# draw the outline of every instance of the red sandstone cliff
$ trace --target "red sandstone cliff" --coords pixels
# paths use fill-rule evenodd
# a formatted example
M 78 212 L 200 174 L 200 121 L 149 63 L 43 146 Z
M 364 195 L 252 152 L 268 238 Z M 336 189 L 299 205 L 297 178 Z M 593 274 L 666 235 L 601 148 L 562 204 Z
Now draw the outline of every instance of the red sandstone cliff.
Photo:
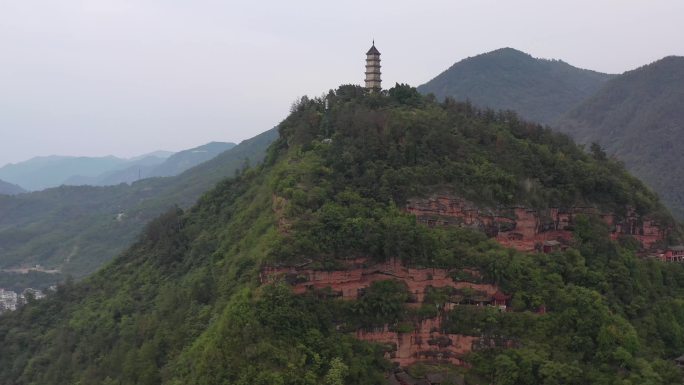
M 400 261 L 393 259 L 383 263 L 368 265 L 364 258 L 347 261 L 348 266 L 347 270 L 325 271 L 309 269 L 302 267 L 267 267 L 262 270 L 261 277 L 262 284 L 283 280 L 291 285 L 295 293 L 302 294 L 308 291 L 329 288 L 337 295 L 345 300 L 356 300 L 373 282 L 394 279 L 405 283 L 415 302 L 407 305 L 418 306 L 424 302 L 427 287 L 438 288 L 448 287 L 458 290 L 468 289 L 469 291 L 479 293 L 479 298 L 472 302 L 481 305 L 489 304 L 505 309 L 509 296 L 505 295 L 494 285 L 452 280 L 447 269 L 429 268 L 422 269 L 406 267 Z M 412 332 L 404 333 L 393 331 L 386 325 L 378 330 L 357 330 L 354 335 L 359 339 L 388 345 L 387 358 L 403 366 L 425 360 L 463 365 L 462 357 L 476 346 L 491 344 L 478 337 L 444 333 L 441 326 L 441 316 L 420 321 Z M 479 272 L 468 270 L 468 275 L 477 276 Z M 451 302 L 446 308 L 453 308 L 456 304 Z
M 511 247 L 521 251 L 543 251 L 545 242 L 549 245 L 567 245 L 572 238 L 572 230 L 576 216 L 581 214 L 598 215 L 611 227 L 611 238 L 616 239 L 622 235 L 632 236 L 641 243 L 643 249 L 651 249 L 665 240 L 670 229 L 649 218 L 641 218 L 631 209 L 624 219 L 610 213 L 601 213 L 596 208 L 582 207 L 574 207 L 566 209 L 552 208 L 545 210 L 537 210 L 518 207 L 492 210 L 482 209 L 463 199 L 444 194 L 424 199 L 412 199 L 407 203 L 406 211 L 415 215 L 422 222 L 430 226 L 443 225 L 451 225 L 464 226 L 479 229 L 506 247 Z

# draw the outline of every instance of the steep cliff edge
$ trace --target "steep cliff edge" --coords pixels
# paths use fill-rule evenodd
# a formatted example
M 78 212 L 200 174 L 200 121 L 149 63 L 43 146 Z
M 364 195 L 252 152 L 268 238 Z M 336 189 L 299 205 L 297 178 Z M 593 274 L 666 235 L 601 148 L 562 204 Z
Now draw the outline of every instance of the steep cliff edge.
M 623 236 L 636 240 L 642 252 L 656 252 L 668 246 L 668 236 L 674 231 L 671 224 L 663 223 L 646 215 L 641 216 L 628 207 L 626 213 L 620 216 L 612 212 L 603 212 L 594 207 L 581 207 L 537 209 L 518 207 L 501 208 L 492 210 L 478 208 L 475 204 L 449 194 L 442 194 L 423 199 L 410 199 L 406 206 L 406 211 L 415 215 L 419 221 L 429 226 L 447 226 L 452 225 L 469 227 L 483 232 L 505 247 L 511 247 L 519 251 L 554 251 L 569 247 L 576 221 L 578 216 L 592 216 L 600 218 L 608 227 L 611 239 L 616 240 Z
M 483 347 L 496 347 L 497 343 L 492 336 L 455 334 L 446 332 L 442 321 L 455 306 L 470 307 L 490 306 L 505 312 L 512 296 L 502 293 L 496 285 L 453 278 L 459 276 L 466 276 L 478 280 L 481 276 L 477 271 L 468 269 L 411 268 L 394 259 L 374 264 L 365 258 L 357 258 L 343 262 L 345 270 L 324 271 L 309 269 L 305 266 L 267 267 L 261 271 L 261 284 L 285 282 L 291 285 L 295 294 L 315 293 L 350 301 L 362 299 L 375 283 L 390 281 L 398 287 L 407 291 L 405 306 L 414 309 L 436 307 L 401 324 L 385 324 L 378 327 L 353 329 L 355 337 L 361 340 L 387 345 L 385 357 L 400 366 L 409 366 L 423 361 L 464 365 L 466 354 Z M 445 296 L 441 302 L 433 303 L 434 297 L 438 291 Z M 512 346 L 512 341 L 503 340 L 499 345 Z M 341 323 L 336 327 L 348 329 L 348 325 Z

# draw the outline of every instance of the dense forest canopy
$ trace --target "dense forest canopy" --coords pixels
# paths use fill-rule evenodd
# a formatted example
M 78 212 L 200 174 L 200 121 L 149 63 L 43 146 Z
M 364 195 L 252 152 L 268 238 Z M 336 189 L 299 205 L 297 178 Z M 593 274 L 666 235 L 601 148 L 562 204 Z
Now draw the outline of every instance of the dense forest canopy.
M 503 48 L 459 61 L 433 79 L 417 88 L 423 94 L 433 93 L 440 99 L 450 97 L 460 101 L 468 100 L 479 107 L 517 111 L 522 117 L 541 123 L 550 124 L 554 122 L 562 115 L 599 90 L 613 75 L 577 68 L 560 60 L 551 60 L 535 58 L 528 54 L 511 48 Z
M 607 153 L 625 162 L 627 168 L 655 190 L 678 218 L 684 218 L 684 186 L 681 182 L 684 178 L 684 168 L 678 149 L 684 146 L 684 137 L 682 133 L 684 118 L 684 57 L 668 57 L 624 74 L 610 81 L 597 93 L 563 116 L 555 126 L 562 131 L 571 135 L 580 143 L 596 142 L 604 146 Z
M 539 59 L 511 48 L 504 48 L 460 61 L 417 89 L 424 94 L 432 93 L 439 99 L 450 97 L 460 101 L 470 100 L 475 106 L 514 111 L 525 118 L 548 125 L 570 135 L 580 143 L 588 146 L 593 142 L 599 143 L 608 154 L 624 162 L 628 170 L 641 179 L 657 193 L 678 219 L 684 218 L 684 194 L 679 183 L 681 179 L 677 149 L 682 145 L 681 125 L 684 108 L 684 58 L 671 56 L 634 70 L 618 75 L 612 75 L 576 68 L 560 60 Z
M 630 240 L 610 241 L 606 225 L 590 215 L 579 219 L 571 249 L 551 254 L 527 254 L 500 247 L 478 231 L 455 227 L 428 228 L 401 209 L 407 199 L 445 188 L 482 205 L 525 205 L 531 207 L 586 205 L 619 212 L 627 206 L 675 225 L 654 194 L 599 151 L 587 153 L 565 136 L 520 120 L 515 114 L 481 110 L 449 99 L 439 102 L 403 84 L 381 93 L 369 93 L 358 86 L 343 86 L 321 98 L 299 100 L 279 127 L 280 137 L 271 147 L 263 163 L 219 184 L 188 211 L 173 209 L 149 224 L 136 243 L 98 273 L 80 283 L 67 283 L 49 298 L 0 318 L 0 382 L 19 384 L 382 384 L 389 365 L 380 346 L 356 340 L 349 331 L 388 324 L 410 328 L 411 322 L 433 315 L 434 307 L 407 310 L 405 287 L 391 281 L 375 283 L 359 300 L 345 301 L 314 294 L 294 295 L 284 283 L 260 285 L 259 272 L 266 265 L 296 263 L 307 258 L 321 269 L 336 268 L 341 260 L 363 255 L 380 261 L 396 257 L 413 266 L 478 269 L 488 281 L 513 294 L 511 313 L 460 307 L 448 313 L 447 331 L 469 335 L 502 336 L 514 342 L 513 346 L 482 349 L 467 356 L 471 369 L 463 369 L 470 384 L 681 384 L 683 375 L 670 360 L 684 352 L 684 267 L 637 258 Z M 434 291 L 428 300 L 437 304 L 444 298 Z M 548 310 L 544 315 L 533 312 L 543 304 Z

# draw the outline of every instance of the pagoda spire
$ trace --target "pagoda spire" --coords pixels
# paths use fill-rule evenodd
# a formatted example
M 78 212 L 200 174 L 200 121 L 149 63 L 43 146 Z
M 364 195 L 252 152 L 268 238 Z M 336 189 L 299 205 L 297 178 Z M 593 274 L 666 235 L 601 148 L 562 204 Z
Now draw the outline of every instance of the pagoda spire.
M 367 90 L 374 91 L 381 91 L 381 76 L 380 53 L 377 49 L 374 44 L 374 38 L 373 43 L 371 47 L 366 54 L 365 86 Z

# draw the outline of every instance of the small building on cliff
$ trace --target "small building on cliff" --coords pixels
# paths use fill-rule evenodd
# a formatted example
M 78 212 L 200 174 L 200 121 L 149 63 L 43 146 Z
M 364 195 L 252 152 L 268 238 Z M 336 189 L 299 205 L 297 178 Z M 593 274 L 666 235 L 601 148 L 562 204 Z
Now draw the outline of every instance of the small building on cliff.
M 684 355 L 683 355 L 679 357 L 675 359 L 674 358 L 675 363 L 680 369 L 684 369 Z
M 676 246 L 671 246 L 666 249 L 662 255 L 661 259 L 666 262 L 684 262 L 684 245 L 680 245 Z

